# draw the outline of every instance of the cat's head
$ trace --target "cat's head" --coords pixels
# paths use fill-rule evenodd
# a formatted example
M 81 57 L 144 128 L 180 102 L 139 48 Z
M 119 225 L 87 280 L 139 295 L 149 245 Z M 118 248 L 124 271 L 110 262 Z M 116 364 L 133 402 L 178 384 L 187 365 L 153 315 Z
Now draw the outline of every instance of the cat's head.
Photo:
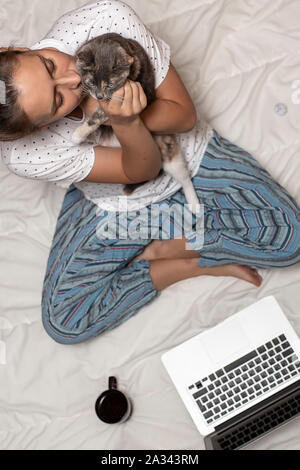
M 135 60 L 134 57 L 130 56 L 121 45 L 119 39 L 118 41 L 113 37 L 109 37 L 104 34 L 103 39 L 99 38 L 88 42 L 79 49 L 75 57 L 78 73 L 81 75 L 83 87 L 97 100 L 110 99 L 114 92 L 123 86 L 130 75 L 131 67 Z

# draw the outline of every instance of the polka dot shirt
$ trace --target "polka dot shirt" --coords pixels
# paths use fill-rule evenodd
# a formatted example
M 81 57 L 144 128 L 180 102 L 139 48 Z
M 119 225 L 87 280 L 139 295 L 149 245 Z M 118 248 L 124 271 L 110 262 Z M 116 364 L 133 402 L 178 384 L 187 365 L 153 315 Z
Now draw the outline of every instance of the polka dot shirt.
M 122 210 L 120 205 L 124 199 L 123 185 L 83 182 L 93 168 L 95 159 L 94 146 L 104 144 L 96 133 L 92 134 L 87 141 L 79 145 L 73 144 L 71 137 L 75 129 L 86 119 L 85 114 L 82 120 L 67 118 L 60 119 L 39 132 L 15 141 L 0 143 L 2 159 L 10 171 L 21 177 L 51 182 L 60 187 L 67 189 L 72 183 L 84 192 L 85 196 L 106 210 Z M 53 47 L 69 55 L 74 55 L 78 47 L 87 40 L 108 32 L 115 32 L 125 37 L 135 39 L 144 47 L 154 67 L 156 88 L 161 84 L 168 72 L 170 61 L 170 47 L 161 39 L 151 33 L 131 7 L 118 0 L 108 0 L 92 3 L 63 15 L 54 25 L 45 38 L 32 46 L 33 50 L 49 47 Z M 178 190 L 180 186 L 174 179 L 166 175 L 146 183 L 126 198 L 126 210 L 136 210 L 149 204 L 164 199 Z M 196 173 L 203 153 L 211 134 L 211 128 L 202 121 L 193 131 L 179 136 L 181 145 L 189 164 L 191 175 Z M 119 146 L 117 139 L 113 138 L 114 142 L 107 142 L 105 145 Z

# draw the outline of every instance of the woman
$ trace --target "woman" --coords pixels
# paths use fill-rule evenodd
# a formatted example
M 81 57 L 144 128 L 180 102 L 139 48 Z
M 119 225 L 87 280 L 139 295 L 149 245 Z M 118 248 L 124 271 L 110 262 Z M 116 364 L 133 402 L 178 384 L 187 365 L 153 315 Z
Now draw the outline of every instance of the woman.
M 162 40 L 154 37 L 131 8 L 122 2 L 113 0 L 92 4 L 65 15 L 59 19 L 45 39 L 28 49 L 2 49 L 0 56 L 0 79 L 5 85 L 5 99 L 0 107 L 0 138 L 3 161 L 16 175 L 47 181 L 68 189 L 59 216 L 48 262 L 42 294 L 42 316 L 45 329 L 55 341 L 66 344 L 79 343 L 119 325 L 158 295 L 159 291 L 180 280 L 203 275 L 232 276 L 259 286 L 263 280 L 255 269 L 291 266 L 300 261 L 300 210 L 284 188 L 275 182 L 251 155 L 221 136 L 207 124 L 196 120 L 195 109 L 183 84 L 171 63 L 169 46 Z M 86 114 L 90 116 L 98 105 L 91 97 L 83 98 L 80 79 L 73 56 L 77 48 L 84 41 L 108 31 L 137 39 L 148 52 L 156 72 L 156 101 L 147 107 L 146 98 L 140 84 L 128 81 L 115 95 L 124 99 L 100 103 L 108 116 L 120 147 L 97 145 L 96 136 L 78 147 L 71 142 L 72 133 Z M 152 204 L 182 207 L 186 201 L 178 184 L 166 175 L 156 179 L 161 167 L 160 153 L 151 133 L 176 133 L 187 161 L 200 202 L 204 205 L 204 239 L 202 248 L 192 249 L 193 234 L 187 230 L 182 238 L 164 240 L 159 226 L 159 241 L 148 238 L 125 239 L 99 237 L 99 227 L 103 227 L 113 213 L 120 223 L 121 213 L 118 205 L 122 184 L 148 181 L 128 198 L 129 209 L 126 213 L 127 221 L 133 221 L 137 210 L 147 208 Z M 174 218 L 170 217 L 174 229 Z

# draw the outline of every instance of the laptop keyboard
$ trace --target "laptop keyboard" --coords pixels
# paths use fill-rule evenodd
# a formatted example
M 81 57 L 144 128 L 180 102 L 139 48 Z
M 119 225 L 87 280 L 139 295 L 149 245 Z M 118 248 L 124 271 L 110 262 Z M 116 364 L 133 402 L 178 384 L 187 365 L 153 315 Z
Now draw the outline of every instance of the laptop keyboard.
M 221 369 L 210 375 L 202 378 L 195 383 L 190 385 L 188 389 L 192 395 L 205 419 L 208 424 L 212 423 L 234 411 L 241 406 L 250 402 L 257 398 L 262 394 L 272 389 L 276 390 L 279 385 L 300 374 L 300 361 L 284 334 L 282 334 Z
M 253 440 L 274 429 L 300 414 L 300 396 L 299 391 L 289 399 L 277 405 L 272 405 L 269 409 L 258 414 L 255 418 L 251 417 L 246 421 L 223 433 L 217 439 L 219 445 L 222 450 L 233 450 L 241 447 L 247 444 Z

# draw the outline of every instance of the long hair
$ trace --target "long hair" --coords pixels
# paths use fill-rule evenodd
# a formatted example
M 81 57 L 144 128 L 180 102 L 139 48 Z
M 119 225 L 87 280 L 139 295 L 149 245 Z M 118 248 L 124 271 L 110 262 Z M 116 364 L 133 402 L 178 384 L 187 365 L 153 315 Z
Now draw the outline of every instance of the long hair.
M 0 80 L 4 81 L 6 88 L 6 100 L 5 104 L 0 104 L 0 141 L 12 141 L 21 138 L 38 130 L 39 126 L 31 121 L 18 103 L 18 91 L 15 87 L 13 81 L 14 72 L 16 71 L 19 66 L 18 56 L 27 52 L 20 50 L 16 50 L 12 47 L 8 47 L 4 52 L 0 52 Z

